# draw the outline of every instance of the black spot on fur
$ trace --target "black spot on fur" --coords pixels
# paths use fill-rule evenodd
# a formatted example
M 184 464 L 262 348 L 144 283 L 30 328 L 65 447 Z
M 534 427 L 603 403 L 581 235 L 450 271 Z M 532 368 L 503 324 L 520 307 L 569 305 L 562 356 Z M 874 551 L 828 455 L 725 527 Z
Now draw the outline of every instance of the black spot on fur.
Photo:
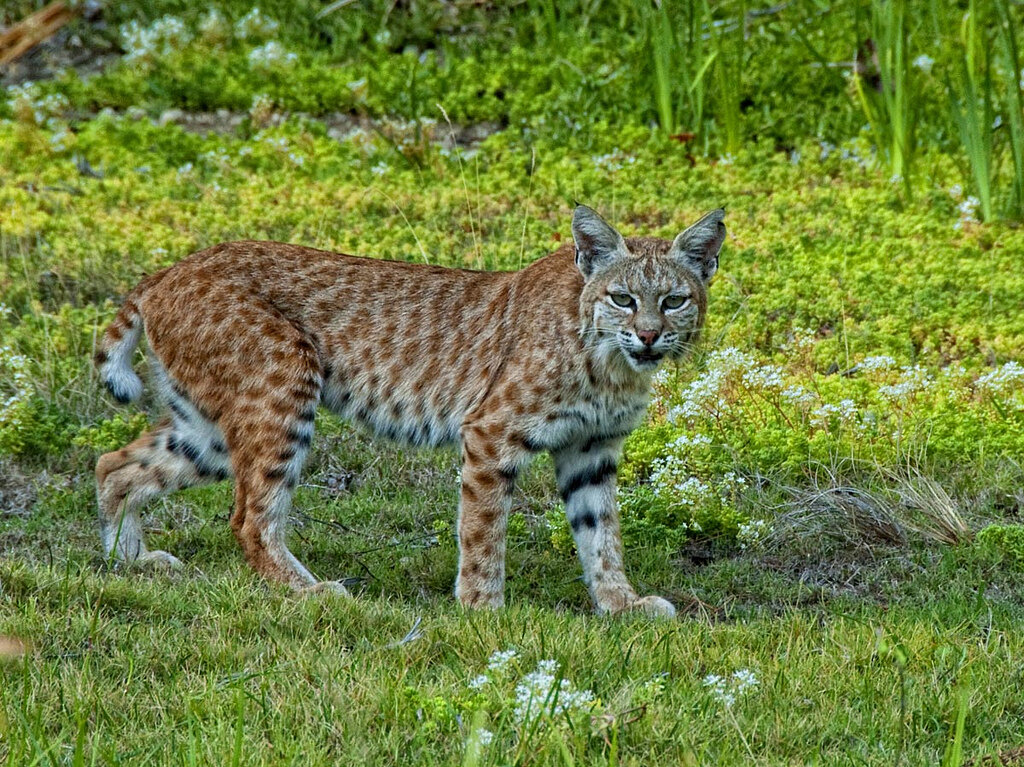
M 105 363 L 108 359 L 108 353 L 102 350 L 100 350 L 95 353 L 94 358 L 94 363 L 99 366 Z
M 181 455 L 190 461 L 196 468 L 200 474 L 206 474 L 206 467 L 202 458 L 202 452 L 194 445 L 184 441 L 179 443 L 178 447 Z
M 548 448 L 547 446 L 539 442 L 524 434 L 517 434 L 514 439 L 527 451 L 533 453 L 540 452 Z
M 211 450 L 216 453 L 220 454 L 224 454 L 228 451 L 226 446 L 223 442 L 217 441 L 211 442 Z
M 609 478 L 615 475 L 617 468 L 616 461 L 608 456 L 598 463 L 569 476 L 561 489 L 563 498 L 567 501 L 575 493 L 584 487 L 603 484 Z
M 597 519 L 592 511 L 587 510 L 584 513 L 574 516 L 571 522 L 571 527 L 574 532 L 578 532 L 581 528 L 594 529 L 597 525 Z
M 288 461 L 295 457 L 296 453 L 296 449 L 295 446 L 290 446 L 278 452 L 278 458 L 283 461 Z
M 106 387 L 106 388 L 116 401 L 121 404 L 126 404 L 132 400 L 126 393 L 116 389 L 110 380 L 104 382 Z
M 285 478 L 286 470 L 284 466 L 278 466 L 264 471 L 264 476 L 267 480 L 276 481 Z
M 506 494 L 511 493 L 518 475 L 518 468 L 514 466 L 499 467 L 498 472 L 501 479 L 504 485 L 504 490 Z
M 315 420 L 315 415 L 316 413 L 315 408 L 308 408 L 301 411 L 298 415 L 298 417 L 301 421 L 312 422 Z
M 170 434 L 167 439 L 166 448 L 168 452 L 172 454 L 176 454 L 178 450 L 179 444 L 177 437 L 173 434 Z

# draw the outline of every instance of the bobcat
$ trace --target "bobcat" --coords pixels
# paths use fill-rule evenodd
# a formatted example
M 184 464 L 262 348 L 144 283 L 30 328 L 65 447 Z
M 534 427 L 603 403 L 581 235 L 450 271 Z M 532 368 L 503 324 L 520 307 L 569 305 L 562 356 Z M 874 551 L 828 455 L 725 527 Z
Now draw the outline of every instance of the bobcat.
M 575 248 L 567 246 L 517 272 L 482 272 L 355 257 L 275 242 L 235 242 L 213 246 L 145 279 L 130 293 L 100 343 L 95 359 L 105 386 L 122 404 L 140 396 L 143 387 L 130 362 L 145 329 L 153 377 L 169 416 L 135 441 L 98 459 L 96 474 L 103 543 L 108 554 L 123 560 L 181 566 L 169 552 L 146 550 L 137 510 L 147 500 L 170 491 L 233 476 L 236 494 L 230 524 L 249 564 L 265 578 L 299 589 L 344 590 L 340 583 L 319 582 L 286 548 L 286 528 L 292 494 L 312 440 L 315 413 L 319 404 L 384 436 L 418 445 L 460 444 L 462 458 L 456 596 L 466 607 L 500 607 L 504 600 L 506 522 L 516 476 L 535 453 L 550 451 L 588 587 L 598 612 L 615 613 L 633 609 L 656 615 L 674 615 L 673 604 L 657 596 L 639 598 L 624 574 L 616 494 L 616 467 L 624 440 L 645 414 L 652 375 L 663 359 L 678 359 L 690 349 L 705 321 L 707 286 L 716 269 L 725 233 L 722 209 L 709 213 L 670 242 L 656 238 L 624 238 L 594 211 L 580 204 L 571 220 Z

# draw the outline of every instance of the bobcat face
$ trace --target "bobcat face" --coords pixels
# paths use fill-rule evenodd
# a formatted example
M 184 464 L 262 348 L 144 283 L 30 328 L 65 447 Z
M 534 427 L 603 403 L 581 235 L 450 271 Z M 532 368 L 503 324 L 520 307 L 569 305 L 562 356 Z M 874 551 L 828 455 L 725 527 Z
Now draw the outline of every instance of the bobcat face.
M 664 358 L 679 359 L 688 352 L 703 326 L 707 301 L 707 286 L 717 267 L 718 253 L 724 239 L 723 211 L 713 211 L 670 242 L 654 238 L 632 238 L 626 240 L 591 209 L 579 206 L 574 217 L 573 231 L 577 249 L 576 262 L 585 279 L 580 305 L 581 331 L 599 357 L 612 362 L 624 363 L 635 372 L 653 372 Z

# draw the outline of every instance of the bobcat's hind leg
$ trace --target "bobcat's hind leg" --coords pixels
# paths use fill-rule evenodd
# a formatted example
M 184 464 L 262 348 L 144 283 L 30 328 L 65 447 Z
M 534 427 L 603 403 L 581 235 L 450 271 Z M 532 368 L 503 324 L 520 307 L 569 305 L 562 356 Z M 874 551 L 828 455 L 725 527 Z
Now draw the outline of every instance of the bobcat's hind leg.
M 465 423 L 462 429 L 462 481 L 458 521 L 459 562 L 455 594 L 463 606 L 471 608 L 498 608 L 504 605 L 506 538 L 507 523 L 513 490 L 520 468 L 530 455 L 523 450 L 518 438 L 508 435 L 501 418 L 478 417 Z
M 275 360 L 272 364 L 249 377 L 250 387 L 221 418 L 236 478 L 235 507 L 230 521 L 232 529 L 250 566 L 269 581 L 285 584 L 297 590 L 346 592 L 341 583 L 321 582 L 289 551 L 286 540 L 287 526 L 293 492 L 312 441 L 315 415 L 323 383 L 321 370 L 315 348 L 292 326 L 281 319 L 273 328 L 279 336 L 275 353 L 266 355 L 264 361 Z
M 172 422 L 169 418 L 122 449 L 102 455 L 95 469 L 102 542 L 107 555 L 122 561 L 173 568 L 182 566 L 177 558 L 165 551 L 150 551 L 146 546 L 138 511 L 147 501 L 175 490 L 226 478 L 229 474 L 223 444 L 199 434 L 179 420 Z

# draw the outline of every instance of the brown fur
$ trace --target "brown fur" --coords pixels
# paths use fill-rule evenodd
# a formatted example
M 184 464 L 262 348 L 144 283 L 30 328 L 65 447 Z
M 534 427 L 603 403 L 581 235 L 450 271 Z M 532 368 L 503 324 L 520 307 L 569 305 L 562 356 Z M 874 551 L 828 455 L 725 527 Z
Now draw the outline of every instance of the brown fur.
M 598 610 L 616 612 L 634 607 L 669 614 L 672 605 L 656 597 L 639 600 L 624 576 L 615 497 L 615 468 L 622 441 L 644 414 L 651 375 L 661 358 L 685 354 L 704 321 L 706 290 L 724 234 L 720 212 L 712 213 L 673 242 L 649 238 L 623 239 L 591 210 L 579 207 L 573 222 L 575 249 L 568 246 L 518 272 L 489 273 L 352 257 L 282 243 L 236 242 L 212 247 L 144 280 L 132 291 L 101 343 L 96 359 L 108 388 L 122 402 L 137 397 L 142 386 L 128 364 L 144 327 L 156 381 L 171 417 L 123 449 L 104 455 L 97 464 L 98 495 L 106 549 L 125 559 L 177 565 L 171 554 L 146 550 L 136 512 L 150 498 L 172 490 L 232 476 L 236 487 L 231 526 L 250 565 L 270 580 L 305 589 L 319 583 L 285 546 L 285 529 L 291 496 L 311 441 L 315 409 L 321 404 L 385 436 L 416 444 L 462 444 L 462 484 L 458 531 L 461 556 L 455 593 L 466 606 L 497 606 L 503 603 L 506 522 L 516 475 L 535 452 L 551 450 L 590 588 Z M 632 311 L 614 305 L 609 290 L 635 294 Z M 669 293 L 689 298 L 682 310 L 669 312 L 663 302 Z

